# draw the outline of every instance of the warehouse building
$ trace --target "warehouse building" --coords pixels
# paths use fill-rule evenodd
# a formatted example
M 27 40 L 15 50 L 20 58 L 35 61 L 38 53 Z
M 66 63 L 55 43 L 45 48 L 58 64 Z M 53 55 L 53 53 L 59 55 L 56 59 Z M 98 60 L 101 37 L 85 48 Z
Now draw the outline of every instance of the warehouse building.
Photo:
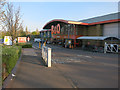
M 120 18 L 118 13 L 113 13 L 111 14 L 110 14 L 102 16 L 92 18 L 78 21 L 65 20 L 57 19 L 49 21 L 43 28 L 44 29 L 40 31 L 40 37 L 45 40 L 52 42 L 54 42 L 58 44 L 62 44 L 63 46 L 72 48 L 77 46 L 78 47 L 85 47 L 87 45 L 101 46 L 102 47 L 104 46 L 104 42 L 111 43 L 119 43 L 120 33 L 118 29 L 118 28 L 120 24 Z

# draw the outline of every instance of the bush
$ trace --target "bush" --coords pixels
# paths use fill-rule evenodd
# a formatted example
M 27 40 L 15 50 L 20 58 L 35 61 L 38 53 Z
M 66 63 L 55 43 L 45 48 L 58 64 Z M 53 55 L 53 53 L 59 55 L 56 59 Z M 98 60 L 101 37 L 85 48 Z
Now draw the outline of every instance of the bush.
M 2 60 L 3 68 L 5 68 L 5 73 L 4 71 L 2 72 L 7 74 L 7 75 L 11 73 L 12 70 L 16 64 L 17 61 L 20 56 L 21 52 L 21 46 L 3 46 L 2 51 Z M 4 79 L 4 78 L 3 77 L 3 79 Z
M 22 48 L 32 48 L 32 44 L 30 43 L 20 43 L 16 44 L 18 46 L 22 46 Z

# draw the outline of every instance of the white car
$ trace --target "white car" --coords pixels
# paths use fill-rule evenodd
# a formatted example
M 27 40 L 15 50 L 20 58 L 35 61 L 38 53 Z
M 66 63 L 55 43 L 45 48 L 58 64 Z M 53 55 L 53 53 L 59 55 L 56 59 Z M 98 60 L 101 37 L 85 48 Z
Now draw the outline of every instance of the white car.
M 42 40 L 39 38 L 34 38 L 34 42 L 40 42 Z

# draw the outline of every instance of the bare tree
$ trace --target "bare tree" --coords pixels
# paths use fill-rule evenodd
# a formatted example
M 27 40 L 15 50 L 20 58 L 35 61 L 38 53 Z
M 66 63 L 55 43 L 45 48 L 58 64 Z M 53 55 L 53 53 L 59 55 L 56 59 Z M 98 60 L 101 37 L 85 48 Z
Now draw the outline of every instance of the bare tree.
M 3 8 L 6 3 L 5 0 L 0 0 L 0 21 L 3 19 L 3 15 L 5 11 L 4 12 Z M 0 22 L 0 25 L 1 23 L 3 22 Z
M 15 10 L 14 9 L 13 4 L 11 3 L 7 3 L 6 12 L 4 14 L 4 19 L 3 24 L 4 22 L 4 28 L 8 29 L 7 30 L 7 33 L 8 31 L 11 36 L 12 36 L 12 40 L 13 40 L 18 36 L 17 32 L 21 27 L 22 24 L 21 19 L 20 11 L 20 7 Z
M 1 29 L 2 30 L 3 23 L 1 22 L 4 21 L 3 15 L 4 17 L 5 10 L 3 9 L 6 3 L 5 0 L 0 0 L 0 30 L 2 33 Z

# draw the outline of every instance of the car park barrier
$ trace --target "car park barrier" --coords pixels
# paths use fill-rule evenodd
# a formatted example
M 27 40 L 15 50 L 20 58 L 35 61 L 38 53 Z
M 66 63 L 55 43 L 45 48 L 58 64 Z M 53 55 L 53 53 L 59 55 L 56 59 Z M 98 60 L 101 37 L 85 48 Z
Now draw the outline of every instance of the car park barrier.
M 45 63 L 48 67 L 51 67 L 51 48 L 48 47 L 43 45 L 42 48 L 42 57 Z

